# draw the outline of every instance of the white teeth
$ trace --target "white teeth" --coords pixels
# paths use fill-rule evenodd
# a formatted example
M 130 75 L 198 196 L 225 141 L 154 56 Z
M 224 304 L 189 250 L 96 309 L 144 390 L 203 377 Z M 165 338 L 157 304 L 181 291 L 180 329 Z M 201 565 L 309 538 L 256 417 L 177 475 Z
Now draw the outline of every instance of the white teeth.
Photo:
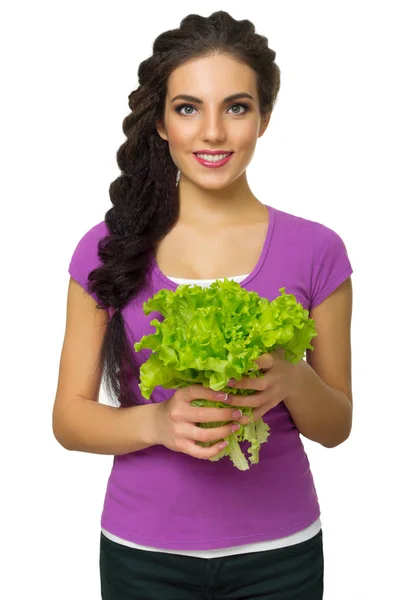
M 221 160 L 230 155 L 232 153 L 229 153 L 225 154 L 217 155 L 197 154 L 198 158 L 199 157 L 210 162 L 216 162 Z

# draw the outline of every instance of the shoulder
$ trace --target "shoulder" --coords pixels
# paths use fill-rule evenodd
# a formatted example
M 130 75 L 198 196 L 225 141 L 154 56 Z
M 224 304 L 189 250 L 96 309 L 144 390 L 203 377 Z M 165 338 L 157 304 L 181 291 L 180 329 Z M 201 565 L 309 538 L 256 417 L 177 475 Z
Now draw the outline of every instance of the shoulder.
M 305 237 L 308 239 L 312 237 L 318 224 L 314 221 L 276 208 L 274 212 L 275 224 L 276 230 L 279 230 L 286 235 L 298 235 L 299 239 Z
M 98 243 L 105 236 L 109 235 L 109 231 L 105 221 L 103 220 L 83 233 L 80 238 L 77 245 L 86 246 L 90 246 Z
M 305 286 L 309 296 L 311 309 L 317 306 L 343 283 L 353 272 L 352 267 L 344 241 L 338 232 L 325 224 L 276 209 L 274 227 L 279 255 L 291 258 L 294 266 L 305 278 Z
M 76 242 L 76 246 L 73 255 L 72 260 L 75 259 L 80 258 L 81 260 L 86 259 L 91 263 L 98 253 L 98 244 L 101 239 L 109 235 L 109 230 L 104 220 L 83 233 Z
M 101 266 L 102 262 L 98 254 L 99 241 L 110 233 L 105 221 L 100 222 L 83 233 L 76 242 L 74 250 L 71 257 L 68 269 L 69 274 L 88 292 L 88 276 L 91 271 Z
M 301 241 L 306 240 L 312 247 L 319 248 L 328 245 L 338 244 L 344 246 L 344 242 L 340 236 L 335 230 L 324 224 L 319 222 L 277 209 L 275 209 L 275 216 L 276 228 L 282 230 L 284 234 L 296 236 L 294 239 Z

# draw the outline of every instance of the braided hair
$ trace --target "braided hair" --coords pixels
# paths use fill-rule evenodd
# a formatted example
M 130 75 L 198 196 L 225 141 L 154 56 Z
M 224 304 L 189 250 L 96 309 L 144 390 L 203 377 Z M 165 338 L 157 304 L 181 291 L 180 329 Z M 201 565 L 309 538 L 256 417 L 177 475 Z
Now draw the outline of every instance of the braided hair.
M 268 47 L 268 39 L 256 33 L 254 24 L 248 20 L 236 20 L 224 11 L 217 11 L 206 17 L 191 13 L 181 21 L 180 27 L 161 33 L 154 41 L 151 56 L 140 63 L 138 70 L 138 87 L 129 94 L 130 113 L 124 118 L 122 128 L 127 139 L 117 151 L 117 161 L 121 174 L 110 184 L 109 193 L 112 206 L 104 215 L 109 234 L 98 242 L 98 255 L 103 264 L 90 272 L 88 278 L 89 288 L 101 301 L 97 308 L 115 308 L 114 312 L 107 324 L 100 355 L 105 384 L 113 403 L 123 407 L 136 405 L 135 399 L 128 384 L 128 375 L 139 376 L 139 369 L 134 352 L 127 339 L 121 310 L 148 285 L 152 258 L 158 244 L 176 224 L 179 216 L 179 198 L 177 184 L 179 171 L 172 159 L 167 142 L 160 137 L 155 125 L 163 121 L 168 78 L 176 68 L 188 61 L 217 54 L 225 54 L 249 66 L 256 73 L 260 113 L 263 118 L 273 111 L 280 85 L 280 70 L 274 61 L 276 53 Z

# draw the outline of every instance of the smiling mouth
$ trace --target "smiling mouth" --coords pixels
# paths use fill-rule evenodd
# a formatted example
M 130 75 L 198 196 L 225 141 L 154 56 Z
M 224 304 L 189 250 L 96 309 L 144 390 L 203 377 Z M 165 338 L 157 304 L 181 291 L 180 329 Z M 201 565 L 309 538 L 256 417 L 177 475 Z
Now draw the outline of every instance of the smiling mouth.
M 227 154 L 210 155 L 204 154 L 200 156 L 198 153 L 193 153 L 197 161 L 203 166 L 213 168 L 218 168 L 223 166 L 227 164 L 230 160 L 234 152 L 231 152 Z
M 199 152 L 195 152 L 194 155 L 203 160 L 213 160 L 211 159 L 218 160 L 222 160 L 230 156 L 233 152 L 208 153 Z

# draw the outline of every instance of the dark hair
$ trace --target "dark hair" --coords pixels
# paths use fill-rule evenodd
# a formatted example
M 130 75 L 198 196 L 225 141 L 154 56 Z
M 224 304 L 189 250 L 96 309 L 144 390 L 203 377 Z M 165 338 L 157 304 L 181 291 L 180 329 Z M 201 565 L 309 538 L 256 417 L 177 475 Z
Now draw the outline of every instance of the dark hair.
M 158 244 L 175 225 L 179 216 L 179 201 L 176 180 L 178 170 L 170 155 L 168 143 L 160 137 L 155 124 L 163 122 L 168 76 L 179 66 L 188 61 L 216 54 L 225 54 L 249 66 L 256 74 L 260 113 L 263 118 L 272 112 L 280 86 L 280 70 L 274 61 L 276 53 L 268 47 L 268 39 L 256 33 L 254 24 L 248 20 L 236 20 L 224 11 L 217 11 L 206 17 L 191 13 L 182 20 L 179 27 L 160 34 L 153 42 L 153 55 L 140 63 L 138 70 L 139 87 L 129 95 L 130 114 L 124 118 L 122 128 L 127 139 L 117 151 L 117 162 L 122 174 L 110 184 L 109 193 L 113 206 L 104 215 L 110 234 L 99 241 L 98 254 L 103 264 L 89 273 L 89 288 L 101 301 L 97 308 L 113 307 L 118 309 L 109 320 L 103 341 L 100 358 L 105 384 L 111 398 L 115 396 L 120 406 L 132 406 L 137 404 L 128 384 L 130 373 L 138 378 L 139 370 L 134 349 L 129 344 L 125 333 L 123 317 L 120 310 L 147 285 L 151 267 L 151 261 Z

